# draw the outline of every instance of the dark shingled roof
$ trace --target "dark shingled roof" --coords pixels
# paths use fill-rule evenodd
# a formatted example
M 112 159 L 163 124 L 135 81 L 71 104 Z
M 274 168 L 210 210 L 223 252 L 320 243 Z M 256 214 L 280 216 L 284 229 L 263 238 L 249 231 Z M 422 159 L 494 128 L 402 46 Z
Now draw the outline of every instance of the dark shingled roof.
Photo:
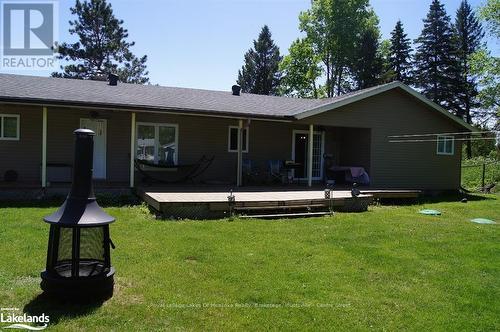
M 235 96 L 229 91 L 217 91 L 120 83 L 116 86 L 110 86 L 106 81 L 96 81 L 4 74 L 0 74 L 0 102 L 10 102 L 29 103 L 45 105 L 58 105 L 79 106 L 120 109 L 176 112 L 241 117 L 285 119 L 300 119 L 331 110 L 346 104 L 398 87 L 467 129 L 472 131 L 472 127 L 409 87 L 399 82 L 393 82 L 345 94 L 334 98 L 314 99 L 306 99 L 260 95 L 243 93 L 239 96 Z
M 229 91 L 215 91 L 195 89 L 119 83 L 115 86 L 110 86 L 106 81 L 96 81 L 29 76 L 5 74 L 0 74 L 0 100 L 7 101 L 20 101 L 62 105 L 66 104 L 75 105 L 86 105 L 119 108 L 192 111 L 194 113 L 206 113 L 263 117 L 288 117 L 314 108 L 332 101 L 327 99 L 303 99 L 287 97 L 267 96 L 243 93 L 239 96 L 235 96 Z

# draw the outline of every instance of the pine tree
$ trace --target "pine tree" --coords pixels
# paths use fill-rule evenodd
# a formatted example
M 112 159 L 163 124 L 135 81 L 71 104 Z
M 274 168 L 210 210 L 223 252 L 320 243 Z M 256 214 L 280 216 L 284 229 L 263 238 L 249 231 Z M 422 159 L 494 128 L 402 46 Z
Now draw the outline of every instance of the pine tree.
M 477 100 L 478 90 L 476 78 L 471 74 L 469 59 L 481 46 L 481 41 L 484 36 L 484 32 L 482 28 L 481 24 L 472 9 L 467 0 L 463 0 L 457 11 L 454 27 L 455 38 L 457 50 L 457 56 L 456 58 L 458 70 L 455 84 L 456 108 L 456 115 L 464 119 L 467 123 L 472 124 L 472 118 L 471 109 L 475 108 L 479 106 Z M 472 157 L 471 141 L 468 141 L 466 151 L 468 159 Z
M 378 51 L 379 47 L 379 40 L 378 30 L 370 28 L 365 30 L 362 35 L 360 44 L 358 47 L 356 60 L 353 67 L 353 72 L 357 90 L 358 89 L 362 89 L 374 86 L 379 84 L 382 73 L 382 60 Z
M 412 50 L 411 46 L 411 42 L 404 30 L 402 22 L 398 20 L 394 29 L 391 33 L 391 37 L 390 41 L 391 43 L 390 50 L 389 61 L 391 68 L 394 73 L 394 79 L 395 79 L 409 85 L 413 82 L 411 82 L 411 54 Z
M 470 71 L 469 57 L 481 48 L 481 41 L 484 36 L 484 33 L 481 24 L 472 9 L 467 0 L 463 0 L 457 11 L 454 27 L 455 38 L 457 45 L 457 64 L 459 68 L 459 75 L 455 84 L 457 96 L 458 115 L 470 124 L 472 123 L 471 109 L 477 106 L 477 102 L 474 98 L 478 95 L 477 83 Z
M 72 14 L 76 15 L 76 19 L 69 22 L 70 26 L 69 34 L 78 36 L 78 41 L 74 43 L 63 43 L 58 46 L 58 58 L 71 63 L 61 67 L 62 72 L 54 72 L 51 76 L 80 79 L 98 79 L 111 72 L 118 74 L 120 80 L 125 82 L 143 84 L 148 82 L 146 66 L 147 56 L 137 57 L 129 50 L 135 43 L 127 41 L 128 31 L 123 28 L 123 20 L 117 19 L 114 15 L 111 5 L 104 0 L 88 0 L 83 1 L 77 0 L 75 6 L 70 9 Z
M 414 75 L 415 79 L 415 85 L 422 89 L 423 94 L 440 105 L 451 109 L 454 108 L 455 101 L 453 90 L 453 82 L 456 76 L 455 58 L 456 52 L 450 18 L 446 13 L 444 6 L 437 0 L 433 0 L 426 18 L 423 20 L 424 26 L 420 36 L 414 41 L 418 44 L 415 57 L 416 66 Z
M 282 59 L 280 55 L 279 48 L 274 43 L 269 27 L 266 24 L 262 29 L 257 40 L 252 41 L 254 45 L 244 56 L 244 64 L 238 74 L 237 83 L 240 85 L 243 92 L 266 95 L 275 95 L 278 90 L 280 79 L 279 64 Z

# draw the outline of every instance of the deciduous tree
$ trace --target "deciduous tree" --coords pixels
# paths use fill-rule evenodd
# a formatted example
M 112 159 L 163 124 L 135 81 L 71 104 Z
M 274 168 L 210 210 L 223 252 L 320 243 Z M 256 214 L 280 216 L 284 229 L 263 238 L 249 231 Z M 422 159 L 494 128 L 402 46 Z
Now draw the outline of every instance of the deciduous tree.
M 352 89 L 350 76 L 362 35 L 368 25 L 372 24 L 376 17 L 369 5 L 369 0 L 313 0 L 311 8 L 300 15 L 300 29 L 305 32 L 313 47 L 315 54 L 319 56 L 324 67 L 327 96 L 339 95 Z
M 478 97 L 481 105 L 476 110 L 476 117 L 481 120 L 482 124 L 491 126 L 492 124 L 498 131 L 500 128 L 500 58 L 490 54 L 486 48 L 482 48 L 473 54 L 470 58 L 470 62 L 472 73 L 478 76 L 480 89 Z M 490 36 L 498 42 L 500 35 L 500 0 L 489 0 L 479 10 L 480 17 L 486 24 Z
M 296 39 L 291 45 L 289 49 L 289 54 L 284 57 L 280 64 L 280 69 L 282 76 L 280 87 L 280 94 L 297 97 L 306 98 L 318 98 L 320 95 L 317 80 L 321 75 L 321 68 L 319 64 L 320 61 L 319 56 L 315 54 L 311 44 L 308 39 Z

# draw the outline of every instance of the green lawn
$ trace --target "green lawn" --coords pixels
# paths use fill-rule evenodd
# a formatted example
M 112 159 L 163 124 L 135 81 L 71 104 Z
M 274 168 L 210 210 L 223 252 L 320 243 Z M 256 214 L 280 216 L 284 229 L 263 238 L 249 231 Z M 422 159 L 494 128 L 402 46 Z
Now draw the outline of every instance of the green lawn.
M 496 188 L 493 189 L 493 192 L 500 192 L 500 188 L 497 188 L 500 181 L 500 161 L 491 159 L 477 158 L 473 159 L 465 160 L 462 161 L 462 176 L 461 183 L 463 187 L 469 190 L 474 191 L 478 191 L 478 189 L 482 187 L 482 175 L 483 169 L 482 164 L 485 163 L 485 186 L 492 184 L 497 184 Z
M 339 213 L 332 217 L 267 221 L 257 220 L 185 221 L 181 222 L 155 221 L 142 206 L 106 208 L 117 220 L 110 230 L 117 248 L 112 253 L 112 261 L 117 271 L 114 297 L 100 306 L 91 307 L 43 302 L 39 297 L 39 273 L 44 267 L 48 226 L 40 220 L 55 207 L 0 208 L 0 307 L 17 307 L 32 313 L 43 311 L 52 318 L 48 330 L 70 331 L 107 330 L 122 331 L 161 330 L 372 330 L 500 330 L 500 196 L 487 196 L 481 200 L 471 200 L 467 203 L 449 202 L 397 207 L 387 206 L 371 207 L 369 212 L 358 214 Z M 440 217 L 423 216 L 416 213 L 423 207 L 442 210 Z M 496 225 L 481 225 L 472 223 L 468 220 L 477 216 L 497 220 Z

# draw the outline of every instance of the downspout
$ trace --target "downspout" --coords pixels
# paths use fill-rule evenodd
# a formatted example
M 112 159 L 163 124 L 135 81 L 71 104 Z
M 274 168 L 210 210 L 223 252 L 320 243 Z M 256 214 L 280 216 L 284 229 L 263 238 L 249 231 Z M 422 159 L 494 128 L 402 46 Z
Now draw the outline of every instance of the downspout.
M 134 188 L 135 184 L 134 182 L 135 178 L 134 176 L 135 172 L 134 166 L 135 150 L 135 144 L 136 136 L 135 138 L 136 133 L 135 129 L 136 125 L 136 113 L 132 111 L 131 116 L 131 130 L 130 151 L 130 188 Z
M 47 107 L 44 106 L 42 109 L 42 154 L 41 181 L 41 185 L 43 189 L 45 189 L 47 185 Z
M 238 136 L 237 143 L 238 147 L 237 162 L 237 185 L 238 187 L 242 186 L 242 145 L 243 125 L 243 120 L 241 119 L 239 120 L 238 129 Z

